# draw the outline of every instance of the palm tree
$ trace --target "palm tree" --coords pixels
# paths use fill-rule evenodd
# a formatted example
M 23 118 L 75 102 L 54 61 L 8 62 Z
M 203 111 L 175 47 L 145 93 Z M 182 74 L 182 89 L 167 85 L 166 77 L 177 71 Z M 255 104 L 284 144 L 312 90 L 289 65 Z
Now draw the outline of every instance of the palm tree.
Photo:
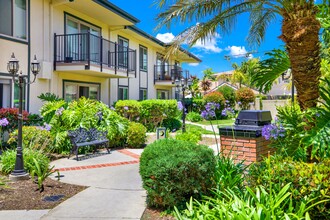
M 250 76 L 254 73 L 257 72 L 258 68 L 259 60 L 255 58 L 242 62 L 239 66 L 237 63 L 233 63 L 232 66 L 234 69 L 232 76 L 230 78 L 231 83 L 236 84 L 237 82 L 239 86 L 237 87 L 241 88 L 242 84 L 251 88 L 252 87 L 253 87 L 252 83 L 251 78 Z
M 301 109 L 305 109 L 316 106 L 317 100 L 319 96 L 320 60 L 320 44 L 318 34 L 320 30 L 320 23 L 316 16 L 318 9 L 313 0 L 239 0 L 235 1 L 225 0 L 188 0 L 190 1 L 178 0 L 174 1 L 174 4 L 168 5 L 169 0 L 159 0 L 158 5 L 166 10 L 157 16 L 159 23 L 158 27 L 166 26 L 170 27 L 172 22 L 179 22 L 206 21 L 191 26 L 180 33 L 168 49 L 168 54 L 176 54 L 182 43 L 188 43 L 189 46 L 193 46 L 198 40 L 205 40 L 219 32 L 222 34 L 228 34 L 237 22 L 238 17 L 242 14 L 248 13 L 250 17 L 250 28 L 247 40 L 252 45 L 259 45 L 264 39 L 266 30 L 270 23 L 276 20 L 278 15 L 282 17 L 282 33 L 280 37 L 284 42 L 287 50 L 291 65 L 293 79 L 297 92 L 297 99 Z
M 212 82 L 216 80 L 216 76 L 215 76 L 213 71 L 212 68 L 208 68 L 203 71 L 203 77 L 200 83 L 201 88 L 204 93 L 204 94 L 211 88 Z

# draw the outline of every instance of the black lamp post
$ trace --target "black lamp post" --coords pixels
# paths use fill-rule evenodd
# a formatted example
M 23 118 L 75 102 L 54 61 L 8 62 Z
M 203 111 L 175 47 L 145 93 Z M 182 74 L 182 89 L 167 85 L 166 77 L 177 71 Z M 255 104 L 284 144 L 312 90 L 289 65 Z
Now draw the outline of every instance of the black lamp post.
M 192 80 L 191 78 L 185 79 L 183 76 L 179 81 L 178 77 L 175 81 L 175 84 L 178 91 L 181 87 L 182 93 L 182 103 L 183 107 L 182 112 L 182 132 L 184 132 L 186 131 L 185 126 L 185 119 L 186 115 L 185 108 L 185 93 L 186 89 L 188 89 L 192 84 Z
M 23 114 L 22 115 L 23 108 L 23 102 L 22 104 L 23 96 L 23 88 L 25 84 L 31 84 L 35 81 L 36 77 L 40 70 L 40 64 L 37 60 L 35 55 L 34 59 L 31 63 L 31 72 L 32 72 L 34 76 L 33 81 L 28 81 L 29 79 L 27 75 L 22 75 L 22 72 L 19 73 L 21 74 L 17 74 L 19 70 L 19 62 L 15 57 L 14 53 L 12 53 L 12 55 L 7 65 L 7 69 L 10 74 L 12 75 L 14 83 L 16 83 L 19 87 L 19 103 L 18 126 L 18 141 L 16 158 L 15 167 L 13 171 L 9 177 L 13 180 L 20 180 L 28 178 L 29 176 L 24 169 L 23 155 L 22 142 L 22 136 Z M 17 83 L 16 81 L 17 78 Z

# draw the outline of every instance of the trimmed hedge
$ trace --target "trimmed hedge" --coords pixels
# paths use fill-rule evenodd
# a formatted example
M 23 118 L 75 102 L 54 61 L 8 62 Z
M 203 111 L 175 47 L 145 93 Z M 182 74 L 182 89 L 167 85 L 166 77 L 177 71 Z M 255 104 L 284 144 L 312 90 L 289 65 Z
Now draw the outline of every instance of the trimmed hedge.
M 198 198 L 207 193 L 214 185 L 213 177 L 215 172 L 216 162 L 214 155 L 213 150 L 205 146 L 183 141 L 172 139 L 161 139 L 147 146 L 143 152 L 140 159 L 140 172 L 143 182 L 143 186 L 147 191 L 148 196 L 147 205 L 165 209 L 174 206 L 179 206 L 185 203 L 191 196 Z

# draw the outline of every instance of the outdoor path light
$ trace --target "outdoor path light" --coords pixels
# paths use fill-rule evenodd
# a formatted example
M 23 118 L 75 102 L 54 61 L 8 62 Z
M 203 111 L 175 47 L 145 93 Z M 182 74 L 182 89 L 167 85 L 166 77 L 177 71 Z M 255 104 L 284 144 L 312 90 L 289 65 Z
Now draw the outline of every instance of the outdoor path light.
M 15 167 L 11 174 L 10 175 L 10 179 L 13 180 L 21 180 L 29 178 L 29 174 L 24 170 L 23 151 L 22 146 L 22 134 L 23 116 L 22 112 L 23 108 L 23 102 L 22 104 L 23 94 L 23 88 L 25 84 L 30 84 L 34 83 L 37 75 L 40 71 L 40 64 L 37 60 L 35 55 L 34 59 L 31 63 L 31 73 L 32 71 L 34 77 L 32 82 L 30 80 L 28 75 L 22 75 L 22 72 L 19 73 L 21 74 L 17 74 L 19 70 L 19 62 L 15 57 L 14 53 L 12 53 L 12 55 L 9 61 L 8 60 L 7 68 L 8 72 L 12 75 L 14 83 L 18 85 L 19 87 L 19 103 L 18 126 L 18 140 Z
M 190 89 L 189 88 L 192 84 L 192 80 L 193 79 L 189 78 L 188 79 L 183 77 L 179 80 L 178 77 L 175 81 L 175 84 L 178 91 L 179 91 L 180 87 L 182 91 L 182 106 L 183 104 L 182 113 L 182 132 L 184 132 L 186 131 L 185 124 L 186 111 L 185 106 L 185 93 L 186 89 Z

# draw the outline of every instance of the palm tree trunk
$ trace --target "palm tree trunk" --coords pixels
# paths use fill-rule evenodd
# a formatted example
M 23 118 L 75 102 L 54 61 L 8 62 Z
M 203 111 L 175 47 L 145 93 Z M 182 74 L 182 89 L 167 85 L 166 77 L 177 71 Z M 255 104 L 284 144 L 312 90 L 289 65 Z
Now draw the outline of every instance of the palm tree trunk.
M 308 3 L 295 3 L 292 10 L 283 12 L 282 33 L 280 37 L 286 44 L 286 48 L 288 52 L 291 64 L 294 83 L 297 93 L 297 98 L 299 105 L 302 110 L 316 106 L 319 95 L 319 79 L 321 75 L 320 68 L 320 44 L 318 35 L 320 28 L 320 24 L 316 17 L 317 9 L 314 4 L 310 2 Z

